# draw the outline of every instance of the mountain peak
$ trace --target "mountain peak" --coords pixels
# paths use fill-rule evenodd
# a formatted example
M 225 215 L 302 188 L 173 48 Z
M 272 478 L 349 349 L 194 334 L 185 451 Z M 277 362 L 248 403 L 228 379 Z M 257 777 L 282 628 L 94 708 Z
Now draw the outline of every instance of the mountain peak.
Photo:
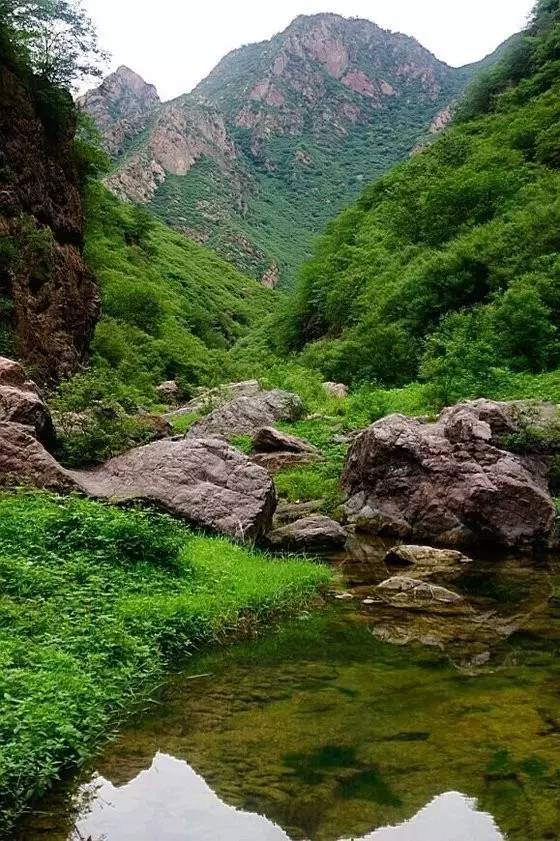
M 121 65 L 115 71 L 108 75 L 98 87 L 91 90 L 78 99 L 78 105 L 93 117 L 102 133 L 106 147 L 111 154 L 118 154 L 127 138 L 134 136 L 144 127 L 148 118 L 161 103 L 155 86 L 146 82 L 140 75 L 125 65 Z
M 205 242 L 244 270 L 258 277 L 290 277 L 296 265 L 307 255 L 310 241 L 341 206 L 355 199 L 363 186 L 410 152 L 435 119 L 462 90 L 470 74 L 446 65 L 411 37 L 382 29 L 371 21 L 328 13 L 297 16 L 285 30 L 267 41 L 247 45 L 228 53 L 194 91 L 167 103 L 142 98 L 150 87 L 127 67 L 119 68 L 93 95 L 104 102 L 105 113 L 121 115 L 118 123 L 105 120 L 110 137 L 100 124 L 107 145 L 118 160 L 108 184 L 118 195 L 149 204 L 168 222 L 195 239 Z M 141 105 L 134 143 L 129 142 L 130 103 Z

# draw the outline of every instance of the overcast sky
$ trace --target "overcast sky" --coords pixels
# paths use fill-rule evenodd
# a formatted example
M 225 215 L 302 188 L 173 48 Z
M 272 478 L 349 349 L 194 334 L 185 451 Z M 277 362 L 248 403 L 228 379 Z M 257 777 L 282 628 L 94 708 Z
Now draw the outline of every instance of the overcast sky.
M 97 27 L 102 46 L 112 54 L 110 70 L 124 63 L 156 85 L 162 99 L 170 99 L 193 88 L 228 51 L 247 43 L 267 39 L 285 28 L 298 13 L 335 12 L 349 17 L 356 16 L 370 19 L 382 27 L 412 35 L 441 59 L 457 66 L 481 59 L 509 36 L 524 26 L 535 0 L 271 0 L 149 0 L 83 0 Z

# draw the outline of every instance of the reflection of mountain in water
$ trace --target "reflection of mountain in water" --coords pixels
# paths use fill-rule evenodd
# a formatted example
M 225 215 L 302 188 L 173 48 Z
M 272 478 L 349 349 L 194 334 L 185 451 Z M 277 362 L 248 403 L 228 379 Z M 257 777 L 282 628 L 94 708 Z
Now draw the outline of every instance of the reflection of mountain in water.
M 490 841 L 501 838 L 488 815 L 492 815 L 507 841 L 557 839 L 560 822 L 560 612 L 558 605 L 560 578 L 556 564 L 533 564 L 520 558 L 491 558 L 469 565 L 465 574 L 449 582 L 432 578 L 464 594 L 459 611 L 442 614 L 361 603 L 389 573 L 379 548 L 366 546 L 363 554 L 340 559 L 356 598 L 286 625 L 263 638 L 196 656 L 189 669 L 170 683 L 154 710 L 131 724 L 97 761 L 99 797 L 88 783 L 83 789 L 93 795 L 91 817 L 61 790 L 42 805 L 20 841 L 68 841 L 77 813 L 82 836 L 98 841 L 104 831 L 108 841 L 287 841 L 354 839 L 373 841 Z M 463 792 L 476 799 L 480 812 L 463 796 L 441 792 Z
M 73 841 L 91 837 L 92 841 L 197 841 L 289 841 L 289 837 L 280 827 L 258 814 L 240 811 L 224 803 L 188 764 L 158 752 L 149 770 L 141 772 L 135 779 L 120 788 L 99 777 L 86 787 L 91 790 L 92 800 L 89 814 L 78 821 Z M 490 815 L 477 811 L 475 802 L 456 792 L 450 792 L 437 797 L 410 820 L 399 826 L 378 829 L 356 841 L 499 841 L 503 838 Z

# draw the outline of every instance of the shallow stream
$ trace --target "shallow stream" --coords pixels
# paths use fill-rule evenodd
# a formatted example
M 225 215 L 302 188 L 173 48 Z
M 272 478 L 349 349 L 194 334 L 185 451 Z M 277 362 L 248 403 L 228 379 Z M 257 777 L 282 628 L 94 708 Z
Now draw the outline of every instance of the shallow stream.
M 184 671 L 173 678 L 150 711 L 130 723 L 96 761 L 95 767 L 41 803 L 17 841 L 340 841 L 542 841 L 560 838 L 560 598 L 560 571 L 553 562 L 494 557 L 478 560 L 457 580 L 438 580 L 467 595 L 467 607 L 456 612 L 434 613 L 363 604 L 377 582 L 387 577 L 382 544 L 355 546 L 352 554 L 336 559 L 354 599 L 337 600 L 318 613 L 304 615 L 261 638 L 195 657 Z

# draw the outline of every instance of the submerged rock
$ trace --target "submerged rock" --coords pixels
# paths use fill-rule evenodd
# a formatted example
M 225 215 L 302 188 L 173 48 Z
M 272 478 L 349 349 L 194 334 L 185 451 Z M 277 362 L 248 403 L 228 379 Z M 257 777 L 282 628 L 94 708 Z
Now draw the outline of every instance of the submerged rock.
M 227 437 L 246 434 L 253 434 L 259 429 L 266 426 L 270 426 L 277 421 L 293 421 L 302 417 L 304 412 L 302 401 L 296 394 L 280 390 L 275 390 L 258 393 L 252 396 L 243 396 L 229 402 L 213 411 L 192 426 L 188 433 L 189 438 L 203 437 L 209 435 L 218 435 Z
M 386 580 L 375 588 L 376 595 L 383 601 L 394 607 L 409 609 L 444 611 L 458 607 L 468 608 L 463 597 L 457 593 L 442 587 L 420 580 L 403 576 L 397 576 Z
M 517 413 L 510 405 L 481 400 L 445 409 L 435 423 L 425 423 L 400 415 L 392 415 L 377 422 L 361 433 L 350 448 L 341 481 L 348 497 L 345 507 L 346 519 L 360 528 L 379 534 L 389 534 L 447 545 L 457 545 L 478 541 L 485 541 L 509 547 L 533 545 L 550 540 L 554 529 L 555 511 L 547 486 L 547 468 L 544 459 L 519 455 L 504 449 L 503 436 L 515 430 Z
M 55 441 L 55 432 L 51 416 L 38 388 L 32 381 L 28 381 L 23 367 L 16 362 L 0 356 L 0 420 L 24 425 L 32 428 L 34 435 L 47 447 L 53 446 Z
M 346 530 L 337 522 L 323 515 L 312 515 L 288 524 L 272 531 L 268 536 L 269 543 L 275 548 L 298 550 L 313 550 L 338 548 L 344 546 L 348 536 Z
M 100 468 L 90 471 L 72 471 L 71 476 L 88 495 L 117 502 L 135 499 L 154 503 L 198 526 L 211 529 L 238 539 L 257 539 L 270 529 L 276 501 L 274 486 L 268 473 L 222 439 L 214 438 L 195 439 L 164 439 L 132 450 L 109 461 Z

